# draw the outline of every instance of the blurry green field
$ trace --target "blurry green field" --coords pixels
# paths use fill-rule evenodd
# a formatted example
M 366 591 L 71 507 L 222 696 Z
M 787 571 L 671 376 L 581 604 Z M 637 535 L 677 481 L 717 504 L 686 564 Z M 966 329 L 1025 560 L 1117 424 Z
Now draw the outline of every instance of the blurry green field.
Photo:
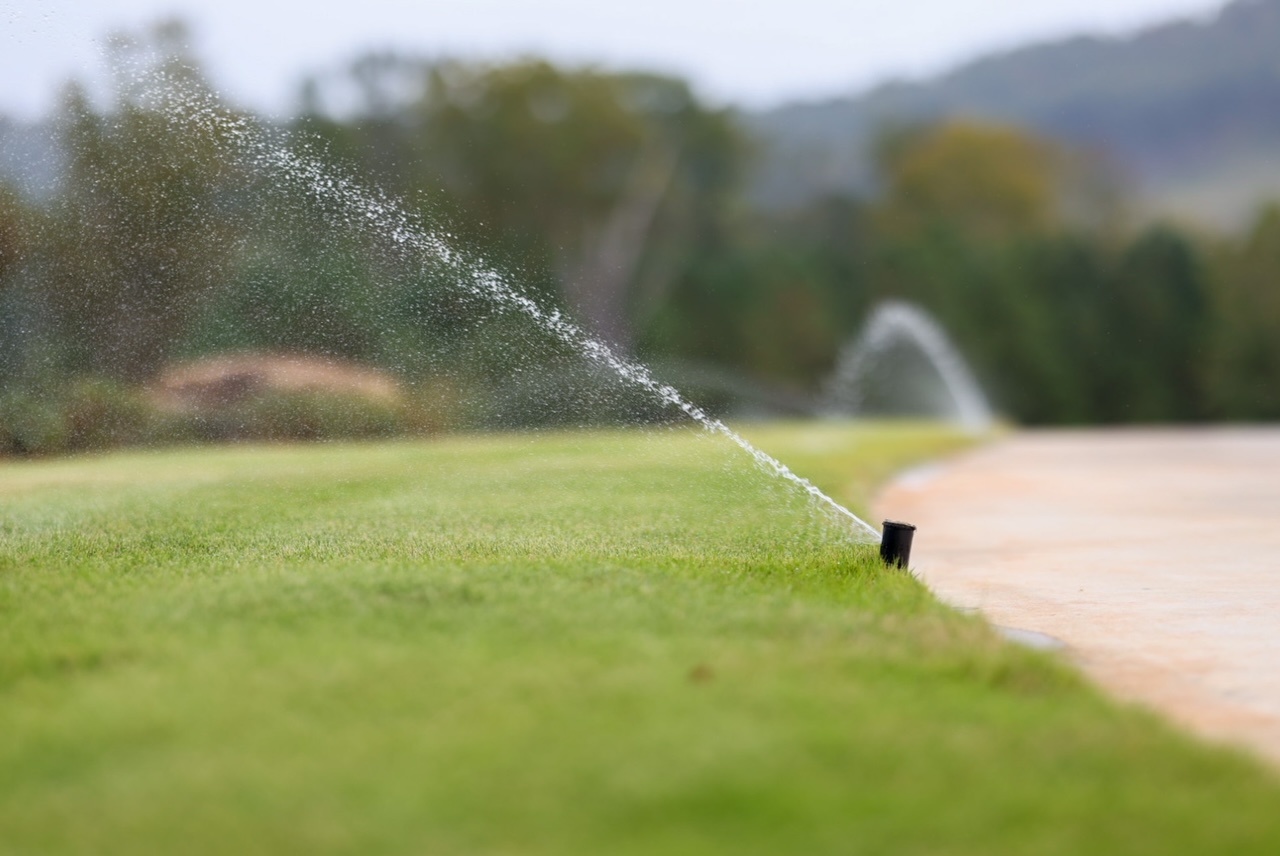
M 854 547 L 725 444 L 683 431 L 446 439 L 424 443 L 163 451 L 0 466 L 0 854 L 934 853 L 1280 853 L 1280 784 L 1253 762 L 1174 734 L 1148 716 L 1105 701 L 1056 659 L 1004 643 L 980 621 L 946 610 L 908 576 L 880 569 L 872 547 Z M 793 426 L 748 432 L 840 499 L 864 510 L 872 486 L 898 467 L 962 446 L 962 439 L 931 427 Z

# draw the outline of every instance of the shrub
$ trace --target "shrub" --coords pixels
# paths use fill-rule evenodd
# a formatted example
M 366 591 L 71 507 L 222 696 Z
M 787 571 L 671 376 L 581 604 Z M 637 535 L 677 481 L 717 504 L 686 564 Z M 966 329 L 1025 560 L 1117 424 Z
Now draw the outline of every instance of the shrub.
M 423 436 L 458 427 L 460 402 L 451 386 L 429 386 L 393 399 L 373 399 L 357 393 L 331 390 L 295 390 L 261 389 L 219 406 L 180 410 L 166 406 L 152 394 L 136 387 L 95 378 L 81 378 L 56 386 L 10 390 L 0 394 L 0 457 L 45 456 L 147 444 L 234 441 L 308 441 Z
M 206 440 L 253 440 L 274 441 L 352 439 L 387 437 L 405 432 L 407 425 L 403 405 L 396 402 L 381 402 L 358 396 L 336 392 L 263 390 L 219 409 L 191 414 L 187 417 L 195 434 Z
M 51 455 L 138 444 L 153 441 L 163 432 L 164 421 L 138 389 L 118 383 L 94 378 L 82 378 L 63 385 L 46 389 L 13 389 L 0 396 L 0 454 L 23 456 Z

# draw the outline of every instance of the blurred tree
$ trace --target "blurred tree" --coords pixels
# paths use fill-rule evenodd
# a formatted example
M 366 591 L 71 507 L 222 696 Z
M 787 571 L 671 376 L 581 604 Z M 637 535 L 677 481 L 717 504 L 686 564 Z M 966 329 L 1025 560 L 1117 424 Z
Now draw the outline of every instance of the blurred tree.
M 0 293 L 4 292 L 15 276 L 20 262 L 26 255 L 31 238 L 30 231 L 35 214 L 25 203 L 15 190 L 0 183 Z
M 37 223 L 40 213 L 25 202 L 16 190 L 0 183 L 0 390 L 8 386 L 20 372 L 29 347 L 31 306 L 19 292 L 21 272 L 39 233 Z
M 1024 129 L 972 120 L 955 120 L 933 125 L 899 128 L 884 133 L 875 149 L 880 189 L 879 225 L 886 237 L 939 229 L 958 232 L 966 240 L 1001 241 L 1030 234 L 1044 234 L 1066 228 L 1105 235 L 1123 225 L 1123 180 L 1105 159 L 1069 148 Z
M 1071 408 L 1070 373 L 1063 364 L 1062 341 L 1046 302 L 1053 299 L 1055 253 L 1039 250 L 1058 240 L 1065 225 L 1061 189 L 1066 156 L 1049 142 L 1009 127 L 960 121 L 898 130 L 884 135 L 877 150 L 880 192 L 871 210 L 870 293 L 876 299 L 907 299 L 933 312 L 973 362 L 979 375 L 994 383 L 1003 404 L 1025 419 Z
M 1272 205 L 1261 213 L 1248 234 L 1218 251 L 1214 260 L 1214 276 L 1217 322 L 1212 335 L 1213 351 L 1210 386 L 1216 415 L 1233 418 L 1280 419 L 1280 205 Z
M 743 145 L 727 113 L 703 108 L 682 81 L 657 76 L 558 69 L 544 62 L 530 61 L 504 66 L 418 62 L 387 56 L 359 59 L 340 80 L 313 80 L 304 92 L 311 124 L 332 140 L 338 153 L 360 151 L 368 169 L 392 177 L 392 184 L 408 194 L 445 192 L 465 214 L 464 233 L 469 244 L 488 243 L 525 271 L 551 266 L 563 295 L 590 328 L 627 351 L 635 345 L 637 329 L 661 302 L 674 270 L 689 257 L 737 184 Z M 324 104 L 340 100 L 340 91 L 356 104 L 347 123 L 323 118 Z
M 1207 285 L 1193 246 L 1170 228 L 1151 229 L 1126 244 L 1115 230 L 1119 211 L 1088 161 L 1015 129 L 965 122 L 915 130 L 887 138 L 882 148 L 883 192 L 875 213 L 874 294 L 914 299 L 939 316 L 1015 416 L 1033 422 L 1104 420 L 1119 421 L 1195 418 L 1203 414 Z
M 987 376 L 1000 379 L 1002 398 L 1019 418 L 1034 423 L 1088 423 L 1103 418 L 1103 406 L 1098 390 L 1112 372 L 1112 320 L 1104 307 L 1113 281 L 1114 253 L 1108 244 L 1079 233 L 1069 232 L 1021 242 L 1004 265 L 1006 293 L 1001 302 L 1018 307 L 1018 321 L 997 362 L 987 359 Z M 1002 340 L 1005 326 L 989 326 L 987 340 Z
M 128 380 L 142 380 L 159 369 L 200 304 L 222 278 L 226 261 L 240 236 L 229 190 L 236 169 L 216 127 L 182 121 L 173 104 L 207 97 L 207 90 L 186 49 L 185 29 L 173 22 L 158 25 L 141 39 L 120 37 L 113 41 L 114 102 L 100 114 L 83 91 L 73 86 L 64 99 L 59 122 L 67 167 L 52 217 L 46 289 L 73 367 Z
M 387 290 L 375 280 L 373 263 L 357 235 L 334 228 L 299 198 L 279 199 L 277 190 L 265 190 L 256 197 L 260 207 L 248 217 L 256 235 L 251 246 L 227 270 L 219 288 L 204 299 L 181 346 L 183 356 L 231 350 L 293 351 L 388 364 L 395 359 L 382 349 L 389 320 L 380 303 Z
M 958 121 L 931 127 L 911 129 L 887 135 L 879 146 L 878 163 L 883 185 L 883 202 L 879 214 L 880 226 L 887 235 L 900 236 L 944 228 L 960 232 L 966 239 L 999 240 L 1030 232 L 1044 232 L 1060 223 L 1059 188 L 1063 158 L 1052 144 L 1014 128 Z
M 1111 371 L 1104 374 L 1105 366 L 1097 369 L 1107 379 L 1100 389 L 1102 418 L 1115 421 L 1191 420 L 1205 416 L 1204 374 L 1207 366 L 1207 335 L 1210 321 L 1206 279 L 1202 265 L 1189 241 L 1171 228 L 1156 226 L 1140 234 L 1120 257 L 1107 297 L 1098 307 L 1109 342 Z
M 730 367 L 766 381 L 801 387 L 811 386 L 831 362 L 840 343 L 834 297 L 838 291 L 823 260 L 778 242 L 763 242 L 755 246 L 729 246 L 719 253 L 706 253 L 684 273 L 653 334 L 661 337 L 663 350 L 689 360 Z
M 868 264 L 871 236 L 867 206 L 855 198 L 834 196 L 818 199 L 800 209 L 783 212 L 744 212 L 726 221 L 723 231 L 703 237 L 696 257 L 681 269 L 662 307 L 646 331 L 645 350 L 748 375 L 769 384 L 778 398 L 814 392 L 833 363 L 844 339 L 865 314 L 868 302 Z

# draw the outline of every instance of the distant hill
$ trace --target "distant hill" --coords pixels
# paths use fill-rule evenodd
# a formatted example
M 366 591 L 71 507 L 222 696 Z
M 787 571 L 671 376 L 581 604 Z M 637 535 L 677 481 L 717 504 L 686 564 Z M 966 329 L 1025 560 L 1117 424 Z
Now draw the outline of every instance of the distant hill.
M 754 190 L 758 200 L 774 206 L 790 206 L 828 191 L 868 189 L 870 179 L 869 148 L 883 127 L 963 115 L 1020 125 L 1105 155 L 1133 180 L 1148 211 L 1215 225 L 1232 226 L 1246 220 L 1263 200 L 1280 198 L 1280 0 L 1235 0 L 1211 18 L 1168 23 L 1125 37 L 1108 38 L 1084 36 L 1019 49 L 979 59 L 931 81 L 889 83 L 859 96 L 791 105 L 744 117 L 765 144 Z

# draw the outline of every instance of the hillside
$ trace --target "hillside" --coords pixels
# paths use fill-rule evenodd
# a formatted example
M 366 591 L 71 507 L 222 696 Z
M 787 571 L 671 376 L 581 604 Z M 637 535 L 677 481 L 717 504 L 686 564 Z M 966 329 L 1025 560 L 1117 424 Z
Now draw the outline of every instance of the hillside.
M 1124 37 L 1082 36 L 988 56 L 934 80 L 890 83 L 863 94 L 835 100 L 790 105 L 744 117 L 765 145 L 755 191 L 759 200 L 785 207 L 826 191 L 867 189 L 871 173 L 868 149 L 884 127 L 960 115 L 1018 124 L 1102 154 L 1134 182 L 1147 208 L 1195 220 L 1229 226 L 1250 215 L 1260 202 L 1280 195 L 1280 0 L 1235 0 L 1211 18 L 1168 23 Z

